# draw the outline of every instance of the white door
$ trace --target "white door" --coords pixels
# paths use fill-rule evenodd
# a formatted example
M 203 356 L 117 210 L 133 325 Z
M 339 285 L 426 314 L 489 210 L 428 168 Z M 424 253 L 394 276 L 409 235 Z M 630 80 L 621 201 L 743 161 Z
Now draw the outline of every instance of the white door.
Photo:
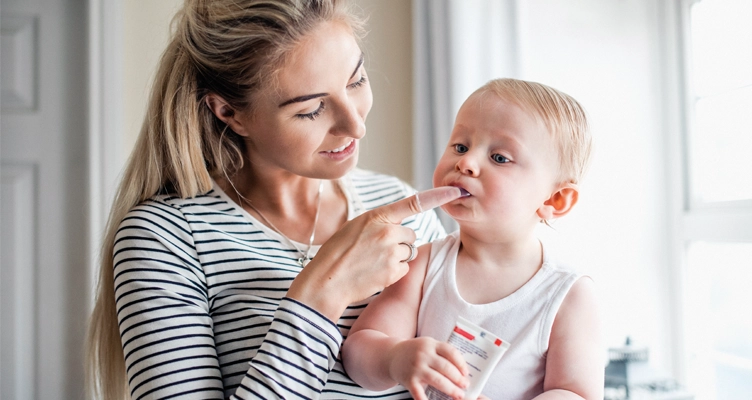
M 87 235 L 88 218 L 87 191 L 87 0 L 2 0 L 0 26 L 2 36 L 0 76 L 2 80 L 0 127 L 0 174 L 2 178 L 0 228 L 0 399 L 83 399 L 83 347 L 90 289 L 88 274 Z

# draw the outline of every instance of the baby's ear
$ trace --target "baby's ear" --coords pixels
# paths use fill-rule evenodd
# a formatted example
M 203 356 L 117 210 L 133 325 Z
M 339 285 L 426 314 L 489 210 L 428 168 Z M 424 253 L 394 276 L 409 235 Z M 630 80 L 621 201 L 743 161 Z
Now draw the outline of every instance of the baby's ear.
M 550 196 L 537 211 L 537 215 L 543 220 L 552 220 L 565 216 L 574 206 L 578 200 L 578 190 L 576 185 L 567 183 L 561 186 L 555 191 Z

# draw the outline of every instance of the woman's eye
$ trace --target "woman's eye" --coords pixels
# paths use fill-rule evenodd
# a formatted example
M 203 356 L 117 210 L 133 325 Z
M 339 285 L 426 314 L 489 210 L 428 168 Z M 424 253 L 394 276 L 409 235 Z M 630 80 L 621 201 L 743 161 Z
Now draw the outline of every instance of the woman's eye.
M 359 80 L 348 85 L 348 88 L 352 88 L 351 89 L 359 87 L 363 85 L 367 80 L 367 78 L 365 74 L 362 74 Z
M 459 153 L 464 153 L 468 151 L 469 150 L 468 147 L 462 144 L 455 144 L 454 147 L 455 147 L 455 151 Z
M 314 120 L 324 111 L 324 103 L 322 99 L 317 109 L 310 113 L 304 114 L 296 114 L 296 117 L 301 119 L 305 119 Z
M 493 154 L 492 157 L 493 161 L 500 164 L 507 163 L 511 161 L 507 158 L 499 154 Z

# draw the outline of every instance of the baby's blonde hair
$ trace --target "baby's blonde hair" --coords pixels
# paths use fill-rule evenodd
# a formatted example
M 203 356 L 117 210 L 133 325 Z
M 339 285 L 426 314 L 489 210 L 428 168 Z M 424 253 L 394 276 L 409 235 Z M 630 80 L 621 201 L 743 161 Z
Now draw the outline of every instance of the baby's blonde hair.
M 559 183 L 566 183 L 579 184 L 589 163 L 592 141 L 585 110 L 574 98 L 560 91 L 540 83 L 508 78 L 492 79 L 474 93 L 491 93 L 522 108 L 526 111 L 531 112 L 544 125 L 555 140 L 559 157 Z

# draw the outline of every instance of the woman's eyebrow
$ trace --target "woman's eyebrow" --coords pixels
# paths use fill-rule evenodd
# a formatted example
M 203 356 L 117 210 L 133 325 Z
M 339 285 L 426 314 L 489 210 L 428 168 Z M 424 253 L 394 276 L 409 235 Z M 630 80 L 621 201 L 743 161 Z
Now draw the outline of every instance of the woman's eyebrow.
M 315 93 L 317 94 L 312 94 L 300 96 L 287 100 L 280 104 L 278 107 L 281 108 L 285 106 L 293 103 L 304 102 L 315 98 L 327 96 L 329 94 L 327 93 Z
M 361 67 L 363 65 L 365 56 L 363 52 L 362 51 L 358 62 L 358 63 L 351 76 L 350 75 L 350 79 L 351 79 L 356 75 L 358 71 Z
M 304 102 L 315 98 L 327 96 L 329 93 L 316 93 L 314 94 L 310 94 L 296 97 L 285 101 L 281 103 L 278 107 L 281 108 L 285 106 L 293 103 Z M 358 71 L 364 63 L 364 53 L 361 53 L 359 60 L 352 74 L 349 79 L 352 79 L 356 75 Z

